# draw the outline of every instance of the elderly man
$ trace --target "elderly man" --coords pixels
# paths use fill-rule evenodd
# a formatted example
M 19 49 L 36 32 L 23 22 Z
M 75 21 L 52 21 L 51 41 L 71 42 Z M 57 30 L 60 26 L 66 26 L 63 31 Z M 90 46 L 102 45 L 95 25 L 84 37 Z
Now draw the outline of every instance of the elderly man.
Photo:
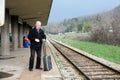
M 43 30 L 41 28 L 41 22 L 39 21 L 37 21 L 35 25 L 35 28 L 31 29 L 29 33 L 28 37 L 31 43 L 30 50 L 31 50 L 31 54 L 29 62 L 29 70 L 32 71 L 33 69 L 34 61 L 35 51 L 37 53 L 36 64 L 36 69 L 43 69 L 40 67 L 41 63 L 41 51 L 42 43 L 42 39 L 46 39 L 46 37 Z

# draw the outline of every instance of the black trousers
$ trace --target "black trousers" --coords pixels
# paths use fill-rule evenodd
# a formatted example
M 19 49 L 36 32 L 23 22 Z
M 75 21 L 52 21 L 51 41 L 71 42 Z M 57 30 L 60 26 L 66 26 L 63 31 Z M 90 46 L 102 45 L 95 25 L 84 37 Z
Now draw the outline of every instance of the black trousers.
M 35 53 L 35 51 L 37 55 L 36 62 L 36 68 L 40 68 L 41 62 L 41 47 L 37 49 L 31 49 L 33 48 L 30 49 L 31 53 L 31 55 L 29 61 L 29 69 L 33 69 L 34 63 Z

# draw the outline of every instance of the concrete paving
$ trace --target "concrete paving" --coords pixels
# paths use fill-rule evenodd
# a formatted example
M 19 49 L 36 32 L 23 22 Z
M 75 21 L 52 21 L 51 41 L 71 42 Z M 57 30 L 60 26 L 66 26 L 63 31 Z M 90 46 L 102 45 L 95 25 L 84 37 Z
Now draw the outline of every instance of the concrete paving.
M 8 57 L 12 57 L 9 59 L 2 59 L 2 56 L 1 59 L 3 60 L 0 60 L 0 72 L 5 72 L 11 74 L 13 74 L 13 76 L 0 79 L 1 80 L 59 80 L 54 78 L 60 78 L 61 76 L 61 75 L 58 69 L 53 57 L 52 58 L 53 69 L 50 71 L 46 71 L 33 69 L 33 71 L 29 71 L 28 69 L 29 59 L 30 53 L 30 49 L 28 48 L 24 49 L 26 48 L 19 48 L 18 50 L 14 51 L 12 51 L 10 52 L 11 56 L 6 56 Z M 51 54 L 49 50 L 48 50 L 47 49 L 47 54 L 48 52 L 50 56 Z
M 12 57 L 14 58 L 8 59 L 0 60 L 0 70 L 1 72 L 5 72 L 8 73 L 13 74 L 13 76 L 6 78 L 0 79 L 3 80 L 19 80 L 19 78 L 20 78 L 23 71 L 27 69 L 28 65 L 27 67 L 28 63 L 29 57 L 29 49 L 25 49 L 21 48 L 15 51 L 12 51 L 10 52 L 11 56 L 6 56 L 8 57 Z

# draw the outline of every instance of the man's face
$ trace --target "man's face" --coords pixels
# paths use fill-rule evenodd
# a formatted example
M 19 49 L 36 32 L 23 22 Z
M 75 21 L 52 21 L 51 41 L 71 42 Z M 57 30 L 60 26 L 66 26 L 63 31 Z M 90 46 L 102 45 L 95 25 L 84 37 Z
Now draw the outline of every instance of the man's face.
M 37 23 L 36 25 L 36 29 L 40 29 L 41 27 L 41 25 Z

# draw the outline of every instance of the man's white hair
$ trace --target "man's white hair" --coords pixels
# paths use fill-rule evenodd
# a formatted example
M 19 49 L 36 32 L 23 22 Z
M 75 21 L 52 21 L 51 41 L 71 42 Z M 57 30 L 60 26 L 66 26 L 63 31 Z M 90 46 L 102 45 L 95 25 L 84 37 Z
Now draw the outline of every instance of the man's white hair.
M 41 21 L 36 21 L 36 25 L 37 24 L 41 25 Z

